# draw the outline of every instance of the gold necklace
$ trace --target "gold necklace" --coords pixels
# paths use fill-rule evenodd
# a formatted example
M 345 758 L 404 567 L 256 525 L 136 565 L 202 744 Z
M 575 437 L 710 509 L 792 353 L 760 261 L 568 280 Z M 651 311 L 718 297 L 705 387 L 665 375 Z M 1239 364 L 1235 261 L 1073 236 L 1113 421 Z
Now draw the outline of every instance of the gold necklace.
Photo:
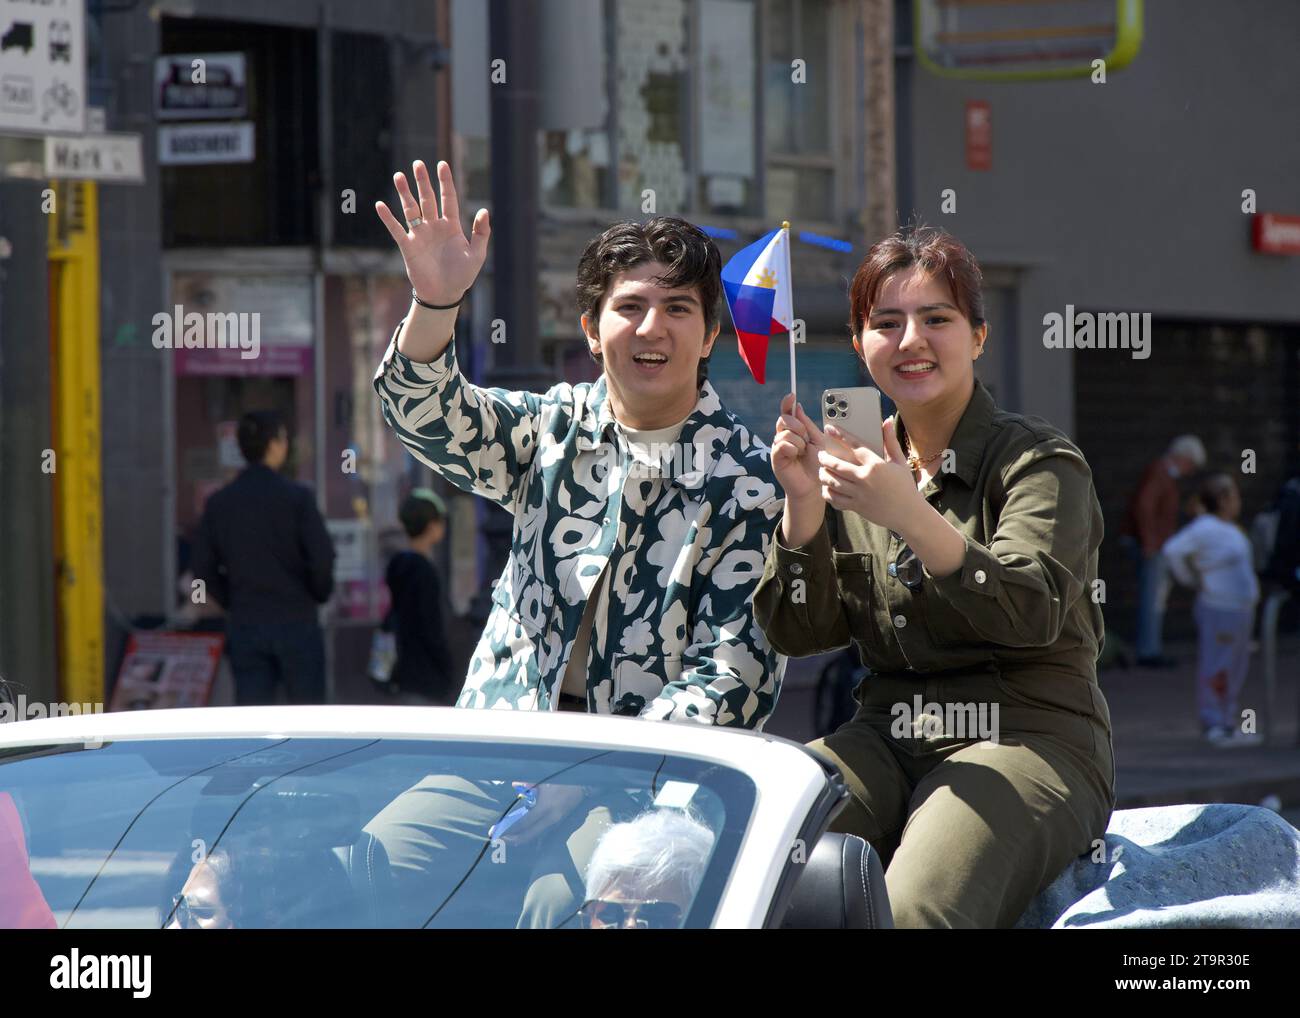
M 937 452 L 929 457 L 923 459 L 917 456 L 913 449 L 910 436 L 904 433 L 904 442 L 907 450 L 906 456 L 909 467 L 914 471 L 918 470 L 923 466 L 931 462 L 941 456 L 944 450 Z
M 942 454 L 943 450 L 940 451 L 926 458 L 922 459 L 918 457 L 913 453 L 909 451 L 907 458 L 909 466 L 914 471 L 938 458 Z M 909 449 L 910 451 L 910 441 L 909 443 Z

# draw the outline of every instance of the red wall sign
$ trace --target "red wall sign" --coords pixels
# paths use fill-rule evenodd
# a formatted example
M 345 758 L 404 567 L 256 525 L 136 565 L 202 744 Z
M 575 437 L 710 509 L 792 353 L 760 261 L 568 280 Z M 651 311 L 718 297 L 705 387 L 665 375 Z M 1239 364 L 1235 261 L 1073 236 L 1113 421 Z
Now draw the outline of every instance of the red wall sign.
M 965 112 L 966 162 L 970 170 L 986 171 L 991 169 L 991 107 L 987 101 L 967 101 Z
M 1253 220 L 1253 248 L 1262 252 L 1276 254 L 1300 254 L 1300 216 L 1271 213 L 1258 213 Z

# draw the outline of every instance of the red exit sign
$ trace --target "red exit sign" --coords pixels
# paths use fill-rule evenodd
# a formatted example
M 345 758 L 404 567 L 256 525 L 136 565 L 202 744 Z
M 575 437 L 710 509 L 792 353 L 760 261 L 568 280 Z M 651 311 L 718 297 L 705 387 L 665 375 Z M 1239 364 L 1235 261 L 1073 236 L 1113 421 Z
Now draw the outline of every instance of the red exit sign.
M 1255 250 L 1273 254 L 1291 255 L 1300 254 L 1300 216 L 1271 213 L 1259 213 L 1253 219 L 1253 246 Z

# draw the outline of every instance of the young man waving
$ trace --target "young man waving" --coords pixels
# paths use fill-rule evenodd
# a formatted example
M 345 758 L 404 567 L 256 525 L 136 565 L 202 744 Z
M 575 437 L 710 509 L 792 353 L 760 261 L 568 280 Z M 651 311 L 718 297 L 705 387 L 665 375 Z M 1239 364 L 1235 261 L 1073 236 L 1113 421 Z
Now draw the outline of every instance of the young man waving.
M 595 383 L 559 384 L 542 394 L 473 386 L 457 369 L 453 332 L 458 305 L 485 263 L 490 227 L 486 210 L 480 210 L 466 239 L 450 168 L 439 162 L 440 212 L 426 166 L 414 165 L 418 199 L 401 172 L 394 176 L 406 226 L 381 202 L 375 208 L 401 250 L 413 289 L 413 303 L 374 379 L 384 416 L 413 454 L 459 488 L 489 498 L 514 514 L 511 556 L 494 590 L 492 610 L 457 706 L 535 710 L 569 709 L 760 729 L 774 708 L 785 663 L 755 624 L 750 604 L 783 503 L 764 445 L 724 408 L 702 371 L 719 331 L 720 256 L 711 239 L 687 222 L 671 217 L 615 224 L 588 245 L 577 271 L 582 330 L 604 373 Z

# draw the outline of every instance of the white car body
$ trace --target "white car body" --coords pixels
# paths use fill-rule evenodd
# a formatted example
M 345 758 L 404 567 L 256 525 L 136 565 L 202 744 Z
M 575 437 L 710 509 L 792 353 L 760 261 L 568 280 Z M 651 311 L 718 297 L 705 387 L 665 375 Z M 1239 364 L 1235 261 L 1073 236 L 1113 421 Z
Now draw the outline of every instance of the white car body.
M 799 839 L 816 839 L 823 829 L 829 803 L 845 794 L 828 770 L 801 745 L 779 737 L 689 724 L 565 713 L 545 713 L 417 707 L 334 705 L 318 706 L 232 707 L 85 714 L 0 724 L 0 749 L 80 743 L 89 746 L 125 740 L 252 738 L 371 738 L 476 741 L 498 744 L 559 744 L 587 748 L 655 752 L 730 767 L 751 777 L 756 790 L 755 804 L 735 863 L 711 923 L 714 928 L 761 928 L 768 922 L 774 899 L 790 886 L 790 863 L 806 859 L 814 847 Z

